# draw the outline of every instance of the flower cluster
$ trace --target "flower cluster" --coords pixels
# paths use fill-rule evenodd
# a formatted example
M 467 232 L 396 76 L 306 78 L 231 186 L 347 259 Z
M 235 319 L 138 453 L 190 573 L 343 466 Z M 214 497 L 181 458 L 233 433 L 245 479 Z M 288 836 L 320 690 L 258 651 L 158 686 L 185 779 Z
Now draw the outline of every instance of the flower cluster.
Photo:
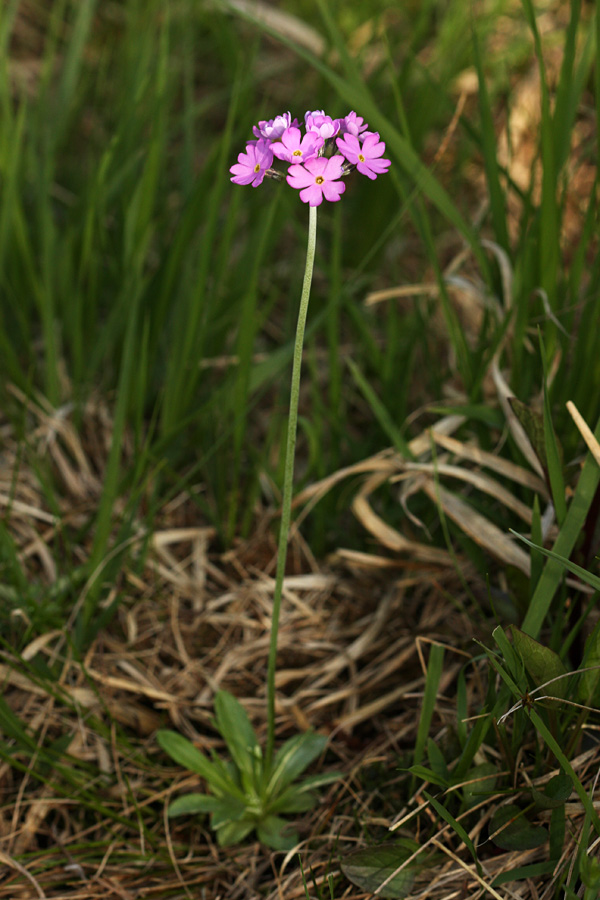
M 245 152 L 238 155 L 238 162 L 230 168 L 233 183 L 258 187 L 266 177 L 282 180 L 283 174 L 272 167 L 274 157 L 288 165 L 286 179 L 290 187 L 300 190 L 300 199 L 311 206 L 318 206 L 325 199 L 331 202 L 338 201 L 345 190 L 345 183 L 340 180 L 355 169 L 373 180 L 380 174 L 386 173 L 391 163 L 382 157 L 386 146 L 377 133 L 369 131 L 367 123 L 353 111 L 341 119 L 333 119 L 320 110 L 305 113 L 303 134 L 297 119 L 292 120 L 290 111 L 267 121 L 261 121 L 253 129 L 255 138 L 247 143 Z

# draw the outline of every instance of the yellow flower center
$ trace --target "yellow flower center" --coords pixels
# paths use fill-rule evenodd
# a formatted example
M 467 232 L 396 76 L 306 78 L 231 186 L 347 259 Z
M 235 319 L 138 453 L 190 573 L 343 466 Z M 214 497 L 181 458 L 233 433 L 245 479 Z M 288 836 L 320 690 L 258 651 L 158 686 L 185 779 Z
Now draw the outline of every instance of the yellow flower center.
M 254 172 L 257 173 L 260 171 L 260 164 L 257 163 L 254 168 Z
M 359 153 L 358 158 L 361 163 L 365 162 L 365 158 L 361 153 L 360 155 Z
M 302 151 L 299 149 L 297 149 L 293 151 L 292 155 L 295 156 L 302 156 Z
M 315 182 L 315 183 L 319 185 L 323 184 L 325 180 L 323 177 L 323 176 L 320 175 L 316 177 Z

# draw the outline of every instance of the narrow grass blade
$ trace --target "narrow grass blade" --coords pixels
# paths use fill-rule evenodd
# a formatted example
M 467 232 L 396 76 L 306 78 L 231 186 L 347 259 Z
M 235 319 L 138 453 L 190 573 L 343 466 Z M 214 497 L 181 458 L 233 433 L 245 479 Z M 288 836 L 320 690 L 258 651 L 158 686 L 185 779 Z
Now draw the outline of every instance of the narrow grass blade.
M 354 380 L 364 396 L 381 427 L 398 451 L 405 459 L 414 460 L 414 455 L 392 418 L 389 412 L 384 406 L 369 382 L 358 366 L 352 359 L 348 357 L 347 362 Z
M 488 190 L 490 201 L 490 209 L 497 243 L 507 252 L 510 246 L 507 226 L 506 213 L 505 194 L 499 179 L 499 168 L 497 158 L 497 142 L 493 111 L 485 80 L 476 24 L 473 25 L 473 48 L 478 80 L 478 90 L 481 127 L 482 149 Z
M 425 687 L 413 758 L 414 765 L 422 761 L 434 713 L 438 690 L 443 668 L 444 648 L 436 644 L 431 644 L 429 654 Z
M 564 558 L 569 557 L 583 528 L 587 514 L 600 482 L 600 468 L 589 453 L 580 474 L 578 482 L 564 521 L 553 547 L 553 552 Z M 533 637 L 537 637 L 561 580 L 563 573 L 563 564 L 557 560 L 550 558 L 545 565 L 521 628 Z M 594 433 L 596 439 L 600 439 L 600 419 Z

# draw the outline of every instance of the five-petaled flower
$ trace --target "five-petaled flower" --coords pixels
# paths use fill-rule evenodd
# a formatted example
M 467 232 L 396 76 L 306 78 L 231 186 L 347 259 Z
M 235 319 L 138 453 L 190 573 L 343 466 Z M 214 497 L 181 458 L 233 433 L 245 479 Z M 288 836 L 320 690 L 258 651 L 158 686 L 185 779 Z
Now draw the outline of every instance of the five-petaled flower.
M 333 119 L 320 109 L 305 113 L 303 135 L 297 119 L 292 119 L 290 111 L 269 120 L 262 120 L 252 128 L 256 139 L 247 142 L 245 153 L 239 154 L 237 163 L 230 168 L 231 181 L 237 184 L 259 186 L 266 176 L 280 180 L 285 176 L 271 165 L 274 157 L 288 164 L 287 183 L 300 191 L 300 199 L 311 206 L 318 206 L 325 200 L 336 203 L 345 189 L 345 184 L 339 181 L 355 169 L 372 180 L 388 171 L 391 161 L 382 157 L 386 146 L 377 133 L 369 131 L 367 123 L 353 110 L 343 118 Z
M 360 173 L 366 175 L 373 180 L 380 174 L 385 174 L 391 164 L 390 160 L 380 158 L 385 150 L 385 144 L 379 139 L 379 133 L 365 133 L 362 146 L 357 136 L 347 133 L 341 138 L 336 139 L 338 149 L 349 162 L 355 165 Z
M 246 153 L 238 154 L 238 163 L 230 168 L 232 175 L 231 181 L 237 184 L 246 185 L 251 183 L 254 188 L 261 184 L 267 170 L 271 165 L 273 160 L 273 152 L 269 142 L 263 138 L 256 141 L 247 142 Z
M 300 199 L 311 206 L 319 206 L 324 198 L 331 202 L 338 201 L 345 189 L 345 184 L 337 179 L 342 177 L 343 167 L 343 157 L 337 155 L 327 159 L 322 157 L 308 160 L 302 165 L 291 165 L 288 171 L 287 180 L 291 187 L 300 189 Z
M 281 160 L 296 164 L 300 164 L 312 158 L 316 157 L 320 149 L 324 144 L 324 139 L 314 132 L 308 132 L 302 137 L 299 129 L 293 126 L 286 129 L 281 136 L 281 141 L 277 143 L 273 143 L 271 148 L 275 156 Z

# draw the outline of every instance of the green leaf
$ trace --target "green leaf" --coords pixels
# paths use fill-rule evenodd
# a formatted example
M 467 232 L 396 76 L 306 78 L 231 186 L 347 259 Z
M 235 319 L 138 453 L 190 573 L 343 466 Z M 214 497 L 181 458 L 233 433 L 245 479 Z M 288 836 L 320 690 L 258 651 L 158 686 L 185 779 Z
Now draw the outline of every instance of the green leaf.
M 424 692 L 414 752 L 414 763 L 418 765 L 422 761 L 429 731 L 435 710 L 439 685 L 443 669 L 444 653 L 444 648 L 437 644 L 431 644 L 429 654 Z
M 425 781 L 440 787 L 446 789 L 449 785 L 448 779 L 441 777 L 434 771 L 420 764 L 410 766 L 408 770 L 411 774 Z
M 419 867 L 416 862 L 408 866 L 395 876 L 379 891 L 380 885 L 402 865 L 418 848 L 418 843 L 402 838 L 398 843 L 388 843 L 355 851 L 347 856 L 341 863 L 341 870 L 347 878 L 363 890 L 383 898 L 406 898 L 410 893 Z
M 591 454 L 588 453 L 579 477 L 575 491 L 570 501 L 567 515 L 554 545 L 554 552 L 566 558 L 570 555 L 580 535 L 600 481 L 600 468 Z M 556 592 L 562 579 L 562 567 L 556 559 L 550 559 L 546 564 L 538 583 L 521 629 L 534 637 L 538 635 Z M 600 439 L 600 418 L 595 426 L 595 438 Z
M 211 813 L 219 808 L 220 798 L 204 794 L 196 793 L 191 793 L 178 797 L 172 801 L 168 809 L 168 814 L 170 818 L 184 815 L 191 815 L 205 813 Z
M 432 738 L 428 738 L 427 743 L 427 755 L 432 768 L 438 776 L 440 778 L 448 780 L 448 769 L 443 755 L 438 745 Z
M 544 809 L 554 809 L 563 805 L 572 793 L 573 787 L 571 780 L 565 773 L 560 773 L 550 779 L 542 791 L 541 791 L 532 786 L 531 791 L 532 797 L 535 801 L 538 807 Z
M 586 641 L 584 656 L 581 668 L 597 667 L 595 670 L 584 672 L 583 671 L 579 679 L 578 696 L 583 703 L 592 704 L 597 691 L 600 680 L 600 621 L 596 625 Z
M 494 791 L 498 775 L 497 767 L 492 762 L 486 762 L 473 767 L 467 774 L 464 780 L 472 783 L 463 786 L 463 795 L 466 806 L 469 807 L 478 803 L 487 795 Z
M 475 847 L 471 839 L 461 823 L 457 821 L 445 807 L 425 790 L 423 795 L 440 816 L 449 824 L 468 849 L 474 861 L 478 872 L 481 877 L 482 871 Z
M 511 675 L 519 682 L 524 672 L 524 666 L 522 658 L 514 649 L 502 627 L 499 625 L 494 630 L 492 634 L 502 653 L 504 661 L 508 668 Z
M 269 797 L 275 796 L 292 782 L 303 772 L 312 761 L 320 755 L 327 743 L 326 736 L 309 731 L 302 734 L 297 735 L 285 742 L 276 754 L 267 788 L 267 793 Z
M 541 332 L 539 332 L 539 338 L 544 374 L 543 394 L 544 398 L 543 417 L 544 441 L 548 469 L 548 473 L 553 501 L 559 526 L 563 524 L 567 511 L 565 496 L 565 487 L 563 475 L 562 452 L 552 423 L 550 402 L 547 382 L 548 378 L 546 355 Z
M 554 651 L 540 643 L 529 635 L 521 631 L 514 626 L 510 626 L 514 644 L 523 661 L 526 668 L 536 684 L 540 686 L 559 676 L 567 674 L 567 670 L 560 658 Z M 548 693 L 558 697 L 565 697 L 568 688 L 567 679 L 561 679 L 548 686 Z
M 548 840 L 548 832 L 540 826 L 535 826 L 526 819 L 521 809 L 513 803 L 497 809 L 492 818 L 490 825 L 491 838 L 494 844 L 504 850 L 520 850 L 533 849 L 540 846 Z M 499 830 L 498 834 L 494 833 Z
M 215 831 L 232 823 L 249 822 L 254 824 L 255 820 L 252 816 L 247 815 L 247 810 L 245 804 L 236 798 L 229 796 L 218 798 L 218 804 L 213 811 L 211 815 L 211 828 Z
M 529 540 L 522 535 L 512 529 L 509 530 L 524 543 L 532 548 L 537 550 L 545 556 L 560 563 L 565 568 L 580 578 L 596 590 L 600 590 L 600 578 L 572 562 L 564 556 L 551 550 L 548 550 Z
M 268 804 L 269 813 L 274 813 L 289 814 L 307 811 L 314 808 L 317 802 L 316 795 L 308 791 L 299 793 L 294 787 L 290 787 L 276 798 L 274 802 Z
M 260 841 L 267 846 L 276 850 L 289 850 L 298 844 L 299 840 L 298 833 L 283 819 L 274 815 L 269 815 L 257 825 L 257 834 Z
M 262 751 L 255 732 L 244 708 L 231 693 L 223 690 L 216 693 L 214 701 L 217 729 L 226 742 L 232 757 L 239 770 L 248 774 L 255 783 L 256 764 L 262 762 Z
M 255 826 L 254 822 L 243 821 L 241 822 L 229 821 L 218 827 L 216 833 L 219 846 L 230 846 L 240 843 L 251 833 Z
M 288 813 L 305 811 L 314 807 L 318 800 L 313 790 L 335 782 L 344 777 L 342 772 L 330 772 L 315 775 L 289 787 L 276 797 L 274 801 L 267 804 L 270 812 Z
M 496 875 L 491 884 L 491 887 L 497 887 L 510 882 L 520 880 L 527 878 L 538 878 L 542 875 L 550 875 L 555 871 L 556 865 L 556 861 L 549 861 L 547 862 L 535 863 L 525 866 L 513 868 Z
M 231 794 L 243 800 L 243 794 L 233 781 L 227 779 L 223 772 L 220 772 L 214 764 L 187 739 L 175 732 L 168 730 L 159 730 L 156 735 L 159 746 L 176 762 L 185 768 L 202 776 L 216 792 L 223 794 Z

